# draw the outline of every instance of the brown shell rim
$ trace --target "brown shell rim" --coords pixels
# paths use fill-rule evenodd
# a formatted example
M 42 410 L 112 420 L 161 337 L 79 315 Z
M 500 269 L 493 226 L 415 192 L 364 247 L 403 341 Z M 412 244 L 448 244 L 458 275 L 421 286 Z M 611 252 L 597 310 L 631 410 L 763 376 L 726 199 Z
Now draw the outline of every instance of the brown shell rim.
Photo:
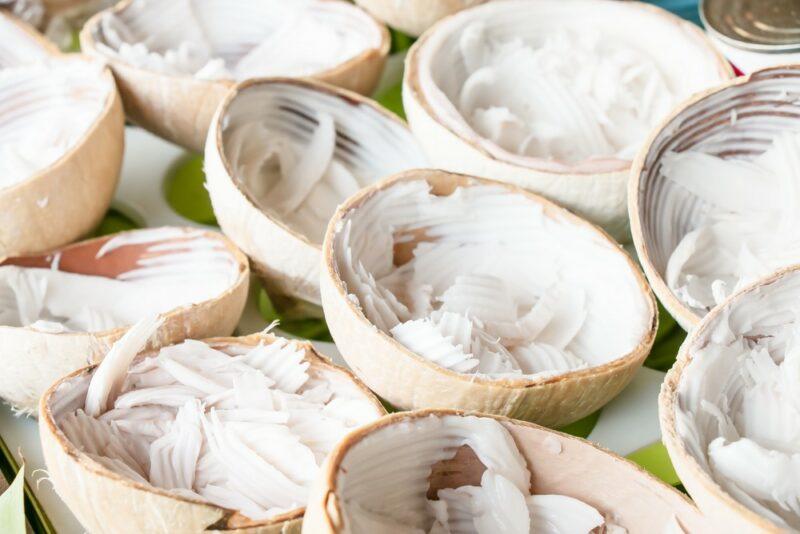
M 213 239 L 222 243 L 231 257 L 236 261 L 239 273 L 237 278 L 225 291 L 214 297 L 194 304 L 186 304 L 172 309 L 159 315 L 160 317 L 169 318 L 190 309 L 195 306 L 217 301 L 229 296 L 243 284 L 249 282 L 249 264 L 246 256 L 223 234 L 209 230 L 189 227 L 177 227 L 167 226 L 151 228 L 134 229 L 80 241 L 46 252 L 33 255 L 37 256 L 44 256 L 53 255 L 68 249 L 80 247 L 99 241 L 108 241 L 118 236 L 161 228 L 173 228 L 180 229 L 188 234 L 199 232 L 209 239 Z M 8 328 L 18 330 L 24 330 L 33 334 L 49 336 L 88 336 L 100 338 L 119 335 L 128 330 L 132 325 L 123 326 L 108 330 L 93 332 L 43 332 L 27 327 L 17 327 L 0 325 L 0 329 Z M 4 261 L 15 256 L 5 257 L 0 257 L 0 261 Z
M 421 89 L 419 80 L 420 74 L 418 63 L 419 50 L 434 33 L 441 30 L 445 22 L 454 17 L 462 16 L 468 9 L 453 13 L 439 20 L 420 37 L 410 48 L 405 62 L 406 78 L 403 89 L 408 89 L 411 97 L 423 108 L 428 116 L 452 135 L 468 145 L 482 156 L 492 161 L 527 170 L 556 175 L 567 175 L 578 178 L 595 179 L 629 172 L 631 168 L 631 161 L 617 158 L 601 158 L 605 160 L 617 160 L 625 164 L 621 168 L 600 173 L 589 170 L 576 171 L 572 169 L 546 169 L 538 167 L 538 162 L 547 160 L 540 158 L 530 158 L 532 165 L 522 165 L 495 156 L 477 143 L 461 136 L 442 121 L 439 115 L 425 97 Z M 699 27 L 678 17 L 658 6 L 637 1 L 627 1 L 626 8 L 649 11 L 664 18 L 666 23 L 673 24 L 692 33 L 700 41 L 704 42 L 707 48 L 717 59 L 720 74 L 726 79 L 734 78 L 733 67 L 715 47 Z M 580 163 L 586 164 L 588 160 Z
M 688 451 L 677 432 L 675 418 L 678 400 L 678 388 L 687 366 L 694 360 L 690 350 L 700 337 L 704 337 L 719 317 L 723 315 L 740 301 L 763 288 L 794 274 L 800 274 L 800 265 L 794 265 L 777 271 L 745 287 L 728 297 L 720 304 L 711 310 L 688 335 L 680 348 L 676 362 L 668 372 L 663 383 L 659 397 L 659 415 L 663 436 L 663 440 L 668 447 L 670 456 L 678 455 L 690 471 L 692 478 L 702 484 L 705 490 L 722 499 L 728 507 L 745 520 L 766 532 L 784 532 L 775 524 L 738 502 L 715 481 L 708 474 Z
M 660 299 L 677 311 L 678 319 L 694 326 L 700 322 L 702 317 L 692 311 L 674 295 L 661 274 L 657 271 L 650 257 L 650 247 L 644 236 L 640 213 L 639 193 L 641 188 L 641 176 L 645 168 L 645 162 L 657 137 L 682 113 L 711 96 L 737 86 L 750 83 L 752 79 L 773 71 L 792 69 L 800 72 L 800 65 L 785 65 L 757 70 L 747 75 L 731 79 L 724 83 L 691 96 L 679 105 L 652 130 L 633 161 L 628 187 L 628 210 L 632 237 L 639 260 L 650 283 Z
M 314 243 L 308 237 L 288 226 L 284 221 L 259 207 L 250 193 L 244 188 L 239 180 L 234 179 L 235 174 L 223 145 L 223 128 L 222 124 L 232 104 L 240 94 L 257 87 L 275 85 L 290 85 L 315 92 L 329 95 L 335 97 L 349 105 L 366 106 L 384 118 L 408 129 L 407 123 L 395 114 L 368 97 L 317 80 L 282 77 L 266 77 L 249 79 L 235 84 L 223 99 L 218 108 L 211 125 L 216 131 L 214 147 L 222 163 L 226 173 L 225 179 L 234 186 L 250 206 L 291 237 L 320 251 L 322 247 L 322 243 Z
M 21 181 L 4 188 L 0 188 L 3 193 L 12 193 L 17 192 L 33 182 L 51 173 L 57 168 L 63 165 L 72 158 L 75 153 L 85 146 L 89 138 L 98 130 L 106 125 L 116 104 L 120 99 L 116 84 L 112 75 L 107 67 L 103 67 L 99 77 L 109 84 L 105 102 L 101 111 L 90 126 L 72 146 L 57 159 L 44 168 L 37 171 Z M 66 64 L 68 62 L 83 62 L 91 64 L 98 64 L 97 60 L 81 54 L 54 54 L 51 60 Z
M 328 225 L 323 246 L 324 266 L 334 284 L 340 298 L 345 301 L 358 320 L 373 328 L 375 334 L 391 344 L 398 354 L 424 365 L 445 379 L 461 380 L 472 383 L 510 388 L 530 388 L 577 379 L 613 373 L 639 360 L 644 360 L 653 344 L 658 326 L 658 317 L 655 298 L 641 271 L 627 252 L 602 229 L 543 197 L 512 185 L 481 178 L 431 169 L 415 169 L 393 175 L 360 191 L 341 204 Z M 462 186 L 484 185 L 504 188 L 511 193 L 522 195 L 543 207 L 545 216 L 554 219 L 561 218 L 564 223 L 583 227 L 593 231 L 616 252 L 624 257 L 648 304 L 650 311 L 650 328 L 644 334 L 636 347 L 630 352 L 601 365 L 548 377 L 533 379 L 484 378 L 480 376 L 459 373 L 440 366 L 408 349 L 386 333 L 378 329 L 348 297 L 344 285 L 338 274 L 333 249 L 337 227 L 342 219 L 376 194 L 398 183 L 422 180 L 432 184 L 442 178 L 451 178 Z
M 49 403 L 56 390 L 61 384 L 81 375 L 93 372 L 99 364 L 94 364 L 74 371 L 56 381 L 44 392 L 39 403 L 39 422 L 45 424 L 65 454 L 75 459 L 85 470 L 137 490 L 148 492 L 194 505 L 206 507 L 212 510 L 220 510 L 221 516 L 215 526 L 224 521 L 227 528 L 222 530 L 270 526 L 301 518 L 304 514 L 305 507 L 297 508 L 271 518 L 257 521 L 251 520 L 237 511 L 218 506 L 202 500 L 174 494 L 167 490 L 153 486 L 145 485 L 117 474 L 83 454 L 72 444 L 56 423 Z M 367 388 L 360 379 L 347 369 L 334 364 L 326 357 L 317 351 L 309 341 L 292 340 L 306 351 L 305 361 L 329 371 L 341 373 L 360 389 L 366 400 L 371 401 L 381 415 L 387 414 L 385 408 L 371 390 Z M 206 339 L 202 341 L 214 346 L 246 345 L 251 346 L 265 340 L 272 344 L 278 336 L 271 334 L 257 334 L 239 337 L 220 337 Z M 161 349 L 140 353 L 137 357 L 156 352 Z M 231 525 L 231 520 L 235 520 L 235 525 Z
M 229 87 L 235 85 L 235 81 L 230 79 L 212 80 L 201 80 L 195 79 L 190 76 L 161 73 L 126 63 L 115 57 L 110 57 L 98 51 L 91 31 L 98 25 L 100 19 L 108 13 L 118 14 L 128 8 L 136 0 L 122 0 L 116 4 L 97 13 L 88 20 L 80 31 L 80 39 L 82 47 L 106 59 L 108 63 L 116 66 L 121 65 L 136 72 L 167 80 L 176 79 L 191 79 L 196 85 L 224 85 Z M 386 26 L 369 13 L 357 6 L 341 0 L 321 0 L 343 4 L 348 8 L 362 11 L 372 22 L 381 34 L 380 42 L 377 47 L 370 47 L 348 60 L 321 71 L 313 73 L 310 78 L 333 76 L 367 60 L 376 52 L 382 57 L 387 57 L 391 44 L 390 34 Z
M 506 427 L 510 426 L 535 429 L 592 448 L 632 467 L 650 483 L 659 485 L 679 496 L 688 504 L 695 506 L 688 497 L 662 482 L 642 467 L 591 441 L 525 421 L 518 420 L 503 416 L 487 414 L 482 412 L 447 409 L 423 409 L 412 411 L 392 413 L 349 433 L 329 454 L 324 471 L 319 474 L 325 485 L 323 498 L 322 517 L 332 533 L 340 532 L 331 519 L 328 507 L 332 501 L 339 518 L 343 516 L 338 498 L 331 501 L 330 497 L 337 494 L 338 471 L 341 463 L 352 447 L 374 432 L 406 420 L 419 419 L 434 416 L 439 418 L 449 416 L 467 417 L 471 416 L 492 419 Z

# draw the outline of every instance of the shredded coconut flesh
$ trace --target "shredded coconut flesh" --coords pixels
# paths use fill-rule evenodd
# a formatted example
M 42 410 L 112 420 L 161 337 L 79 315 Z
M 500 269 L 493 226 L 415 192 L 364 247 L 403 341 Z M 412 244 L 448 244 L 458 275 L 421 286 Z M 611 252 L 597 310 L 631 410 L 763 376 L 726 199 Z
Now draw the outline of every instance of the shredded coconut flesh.
M 92 375 L 84 375 L 63 383 L 55 393 L 51 403 L 57 424 L 69 441 L 84 454 L 115 473 L 141 484 L 165 489 L 178 496 L 198 499 L 239 512 L 252 520 L 261 520 L 305 506 L 309 489 L 321 463 L 336 442 L 349 431 L 380 416 L 380 408 L 347 375 L 331 366 L 311 364 L 304 348 L 281 337 L 255 345 L 236 344 L 217 346 L 191 340 L 162 349 L 154 356 L 133 361 L 159 323 L 149 319 L 134 326 L 113 348 Z
M 222 139 L 226 157 L 232 164 L 236 178 L 259 207 L 315 243 L 321 243 L 330 218 L 342 201 L 379 178 L 414 167 L 424 167 L 426 162 L 414 138 L 405 126 L 370 107 L 322 90 L 314 90 L 298 85 L 274 83 L 243 89 L 231 105 L 225 118 Z
M 342 460 L 337 479 L 337 492 L 344 517 L 344 534 L 418 534 L 573 533 L 588 533 L 607 524 L 604 518 L 595 508 L 577 499 L 562 495 L 531 495 L 531 472 L 508 430 L 495 420 L 481 417 L 432 416 L 396 423 L 376 430 L 353 445 Z M 485 468 L 479 484 L 437 489 L 432 500 L 429 490 L 432 465 L 453 458 L 457 450 L 464 446 L 470 447 Z
M 689 349 L 692 359 L 682 372 L 676 407 L 676 429 L 687 450 L 707 473 L 735 500 L 783 528 L 793 531 L 800 530 L 800 380 L 800 310 L 796 304 L 800 278 L 794 273 L 778 281 L 738 297 L 734 305 L 718 316 Z
M 379 48 L 382 38 L 379 28 L 367 14 L 344 3 L 319 0 L 256 0 L 240 3 L 233 9 L 227 0 L 135 0 L 121 11 L 106 13 L 95 30 L 96 47 L 103 53 L 137 67 L 169 75 L 190 76 L 200 79 L 245 79 L 270 76 L 309 76 L 335 67 L 372 48 Z
M 48 55 L 48 51 L 35 38 L 12 21 L 11 17 L 0 13 L 0 70 L 25 63 L 45 59 Z M 35 7 L 26 5 L 32 3 L 28 0 L 22 2 L 18 0 L 13 3 L 12 12 L 24 20 L 25 11 L 40 11 L 42 16 L 44 10 L 42 6 Z M 6 7 L 7 0 L 0 0 L 0 7 Z
M 683 27 L 658 13 L 623 3 L 583 1 L 540 0 L 536 2 L 508 1 L 487 3 L 443 19 L 422 41 L 416 55 L 418 90 L 437 121 L 469 143 L 498 160 L 551 172 L 611 172 L 625 169 L 652 127 L 682 99 L 720 80 L 718 58 Z M 675 62 L 675 57 L 692 58 L 683 62 Z
M 800 133 L 787 132 L 777 135 L 766 151 L 752 159 L 726 159 L 699 151 L 667 152 L 662 159 L 662 174 L 704 202 L 705 206 L 695 227 L 682 238 L 671 255 L 666 268 L 666 282 L 677 298 L 702 316 L 734 292 L 781 267 L 797 263 L 800 258 L 800 239 L 797 234 L 797 207 L 800 202 Z
M 101 65 L 75 60 L 49 60 L 32 65 L 0 69 L 0 189 L 12 186 L 30 177 L 54 163 L 71 149 L 83 138 L 99 117 L 114 89 L 113 82 L 103 76 Z
M 235 259 L 220 240 L 210 238 L 199 232 L 188 232 L 178 229 L 163 228 L 126 233 L 110 239 L 98 253 L 98 260 L 117 248 L 144 243 L 149 247 L 133 268 L 114 278 L 73 273 L 58 270 L 58 261 L 54 261 L 52 269 L 23 267 L 12 265 L 0 266 L 0 325 L 31 328 L 44 332 L 98 332 L 131 325 L 148 314 L 165 312 L 214 298 L 232 287 L 239 276 L 239 267 Z
M 458 187 L 449 196 L 434 196 L 425 180 L 399 182 L 379 191 L 345 215 L 335 235 L 336 267 L 352 301 L 360 306 L 369 321 L 415 353 L 446 369 L 495 378 L 545 377 L 606 363 L 629 354 L 642 340 L 649 327 L 650 309 L 633 267 L 623 253 L 597 233 L 562 216 L 545 214 L 540 203 L 499 186 L 481 185 Z

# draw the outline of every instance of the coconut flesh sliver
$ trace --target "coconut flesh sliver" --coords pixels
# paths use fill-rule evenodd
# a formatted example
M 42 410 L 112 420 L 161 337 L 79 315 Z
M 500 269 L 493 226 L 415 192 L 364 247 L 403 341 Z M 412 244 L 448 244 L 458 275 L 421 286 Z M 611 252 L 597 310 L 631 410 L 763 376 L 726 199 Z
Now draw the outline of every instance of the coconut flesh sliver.
M 691 359 L 681 374 L 675 411 L 676 431 L 687 451 L 707 474 L 738 502 L 784 529 L 796 531 L 800 528 L 800 379 L 800 310 L 796 303 L 800 280 L 795 272 L 769 284 L 739 296 L 733 305 L 721 311 L 713 324 L 689 348 Z
M 508 431 L 496 420 L 472 416 L 430 416 L 383 427 L 363 438 L 348 451 L 338 471 L 338 495 L 344 515 L 345 534 L 424 534 L 435 534 L 554 533 L 558 532 L 587 533 L 606 524 L 604 517 L 594 508 L 577 499 L 561 495 L 531 495 L 531 472 Z M 433 498 L 428 494 L 432 465 L 453 457 L 458 448 L 468 446 L 486 468 L 478 484 L 439 489 Z M 377 467 L 389 456 L 396 468 L 388 472 Z
M 796 263 L 800 258 L 800 240 L 797 233 L 797 208 L 800 203 L 800 133 L 787 131 L 778 135 L 764 153 L 752 159 L 725 159 L 698 151 L 670 152 L 664 155 L 662 162 L 662 174 L 701 199 L 707 206 L 698 224 L 683 237 L 671 255 L 666 268 L 667 285 L 680 300 L 702 315 L 737 290 L 781 267 Z
M 81 61 L 46 60 L 32 65 L 0 68 L 0 175 L 0 189 L 19 183 L 52 164 L 64 155 L 77 144 L 95 122 L 104 108 L 108 97 L 114 89 L 108 80 L 103 77 L 102 65 Z
M 193 340 L 161 349 L 156 355 L 133 361 L 159 323 L 150 318 L 137 324 L 116 344 L 93 374 L 79 376 L 60 385 L 51 400 L 55 421 L 70 442 L 95 462 L 133 482 L 167 490 L 178 496 L 200 499 L 239 512 L 252 520 L 262 520 L 305 506 L 309 486 L 328 451 L 348 431 L 380 416 L 379 410 L 353 382 L 339 378 L 337 373 L 315 368 L 305 361 L 305 348 L 281 338 L 255 345 L 213 346 Z
M 223 12 L 247 8 L 243 6 L 232 7 L 226 0 L 134 0 L 122 16 L 109 12 L 101 19 L 98 49 L 131 65 L 151 71 L 172 75 L 184 75 L 207 80 L 230 79 L 240 80 L 268 76 L 306 76 L 327 70 L 345 62 L 369 48 L 378 46 L 381 41 L 380 33 L 370 29 L 360 19 L 350 21 L 327 2 L 316 0 L 258 0 L 249 15 L 260 23 L 258 29 L 229 27 L 234 22 Z M 231 43 L 228 32 L 241 32 L 239 43 Z
M 345 215 L 335 235 L 336 266 L 351 300 L 359 305 L 371 323 L 418 355 L 452 371 L 494 378 L 526 378 L 550 376 L 608 362 L 632 352 L 649 327 L 648 303 L 625 256 L 586 228 L 556 216 L 546 216 L 541 204 L 500 186 L 482 185 L 458 187 L 447 196 L 434 196 L 425 180 L 399 182 L 381 190 Z
M 562 28 L 540 32 L 536 41 L 487 28 L 485 22 L 477 21 L 465 26 L 457 36 L 458 41 L 452 53 L 462 68 L 433 69 L 432 79 L 422 78 L 423 88 L 458 131 L 470 129 L 478 135 L 480 144 L 496 157 L 521 164 L 529 158 L 548 160 L 567 165 L 603 158 L 631 159 L 653 125 L 670 110 L 679 97 L 674 94 L 657 64 L 643 52 L 596 32 Z
M 151 243 L 148 252 L 168 253 L 140 259 L 138 267 L 113 278 L 58 271 L 56 261 L 52 269 L 20 267 L 12 265 L 0 266 L 0 325 L 27 327 L 46 332 L 97 332 L 130 325 L 151 313 L 160 313 L 210 299 L 222 293 L 233 285 L 239 275 L 239 266 L 221 241 L 177 229 L 164 228 L 122 234 L 109 240 L 96 256 L 101 257 L 115 248 L 138 243 Z M 172 237 L 189 239 L 165 243 L 161 242 Z

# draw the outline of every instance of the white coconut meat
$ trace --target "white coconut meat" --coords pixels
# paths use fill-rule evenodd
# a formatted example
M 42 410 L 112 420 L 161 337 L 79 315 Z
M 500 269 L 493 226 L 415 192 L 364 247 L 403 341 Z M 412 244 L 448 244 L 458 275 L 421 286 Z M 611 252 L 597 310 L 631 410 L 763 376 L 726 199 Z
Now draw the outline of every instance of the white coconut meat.
M 736 501 L 782 528 L 794 531 L 800 530 L 800 333 L 800 311 L 796 303 L 800 277 L 795 271 L 738 296 L 715 315 L 711 323 L 702 327 L 699 336 L 691 340 L 687 353 L 691 359 L 681 372 L 675 407 L 675 429 L 682 445 L 703 471 Z
M 124 233 L 112 238 L 97 252 L 96 259 L 100 260 L 112 251 L 133 245 L 145 245 L 146 249 L 134 268 L 121 273 L 115 278 L 61 271 L 57 257 L 49 269 L 14 265 L 0 265 L 0 325 L 29 328 L 48 333 L 73 332 L 100 332 L 131 325 L 147 315 L 161 313 L 213 299 L 233 287 L 241 275 L 237 259 L 225 246 L 223 240 L 210 238 L 206 233 L 175 228 L 161 228 Z
M 54 51 L 47 48 L 42 39 L 32 33 L 36 30 L 26 28 L 17 21 L 0 10 L 0 70 L 10 67 L 46 58 Z M 13 2 L 13 6 L 9 6 L 12 13 L 18 16 L 28 13 L 34 15 L 37 10 L 44 11 L 40 5 L 30 5 L 29 0 Z M 0 8 L 5 6 L 0 0 Z
M 608 363 L 631 353 L 641 342 L 651 325 L 650 305 L 633 267 L 623 253 L 600 233 L 561 214 L 546 211 L 545 206 L 526 195 L 499 185 L 458 186 L 447 195 L 435 195 L 425 180 L 399 181 L 375 193 L 345 214 L 334 235 L 335 267 L 351 298 L 373 325 L 421 357 L 451 371 L 492 378 L 521 378 L 546 377 Z
M 336 67 L 358 56 L 367 50 L 380 48 L 383 37 L 381 29 L 366 13 L 344 2 L 325 0 L 265 0 L 238 2 L 234 6 L 227 0 L 131 0 L 124 8 L 105 13 L 94 30 L 96 47 L 102 54 L 116 58 L 130 65 L 163 74 L 192 77 L 205 80 L 238 80 L 267 76 L 310 76 Z
M 0 69 L 0 189 L 12 186 L 21 182 L 52 165 L 77 145 L 99 118 L 115 88 L 110 78 L 105 75 L 101 64 L 84 61 L 50 59 L 41 63 Z
M 696 313 L 702 316 L 734 292 L 777 269 L 800 261 L 800 239 L 797 234 L 798 210 L 800 203 L 800 132 L 785 131 L 777 134 L 761 155 L 726 158 L 701 150 L 669 151 L 661 159 L 661 174 L 705 204 L 693 221 L 693 226 L 681 239 L 671 254 L 666 267 L 665 280 L 677 298 Z
M 385 176 L 407 169 L 426 166 L 426 159 L 406 126 L 396 118 L 353 96 L 321 86 L 300 82 L 276 82 L 245 86 L 230 103 L 221 119 L 222 148 L 233 173 L 233 178 L 258 208 L 315 244 L 321 244 L 330 218 L 339 204 L 362 188 Z M 214 198 L 216 190 L 212 187 L 211 192 Z
M 564 3 L 557 0 L 534 2 L 521 1 L 493 2 L 461 13 L 438 26 L 417 51 L 419 90 L 438 121 L 460 137 L 474 143 L 493 158 L 513 164 L 558 172 L 609 172 L 625 168 L 651 128 L 682 99 L 718 79 L 714 67 L 703 75 L 701 68 L 715 65 L 681 65 L 667 48 L 656 45 L 661 38 L 664 45 L 676 28 L 651 11 L 597 2 Z M 619 31 L 627 18 L 629 31 Z M 649 35 L 637 35 L 638 28 L 649 31 Z
M 237 511 L 253 521 L 264 520 L 305 506 L 309 486 L 324 458 L 336 442 L 350 430 L 378 418 L 383 410 L 361 387 L 333 367 L 309 364 L 308 348 L 282 338 L 264 338 L 258 344 L 210 344 L 191 340 L 161 349 L 157 354 L 133 360 L 159 324 L 150 318 L 134 326 L 112 349 L 95 371 L 77 376 L 60 384 L 48 401 L 57 425 L 71 445 L 108 470 L 145 487 L 160 488 L 178 497 L 194 499 Z
M 343 514 L 344 534 L 388 533 L 428 534 L 561 533 L 588 533 L 607 524 L 601 512 L 578 499 L 563 495 L 531 495 L 532 478 L 525 457 L 521 454 L 508 430 L 495 419 L 473 416 L 429 415 L 384 426 L 368 434 L 350 447 L 341 462 L 336 476 L 337 500 Z M 485 467 L 478 484 L 431 490 L 433 465 L 453 458 L 461 447 L 468 447 Z M 385 463 L 387 458 L 392 458 L 388 468 Z

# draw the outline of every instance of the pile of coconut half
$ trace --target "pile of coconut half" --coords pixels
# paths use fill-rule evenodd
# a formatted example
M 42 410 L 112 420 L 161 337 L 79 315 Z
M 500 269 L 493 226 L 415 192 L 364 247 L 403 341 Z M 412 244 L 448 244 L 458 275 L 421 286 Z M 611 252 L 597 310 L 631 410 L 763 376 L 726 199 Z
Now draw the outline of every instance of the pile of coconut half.
M 731 81 L 733 69 L 698 28 L 650 4 L 600 0 L 210 0 L 0 0 L 0 398 L 18 413 L 37 416 L 48 480 L 87 532 L 319 534 L 607 534 L 798 531 L 800 524 L 800 252 L 796 211 L 800 196 L 800 66 L 777 67 Z M 92 237 L 111 204 L 122 166 L 126 120 L 163 139 L 204 155 L 205 184 L 219 228 L 166 226 Z M 656 340 L 659 318 L 656 296 L 689 334 L 662 388 L 659 403 L 662 434 L 676 471 L 694 501 L 633 464 L 587 441 L 555 431 L 600 411 L 635 379 Z M 252 276 L 279 308 L 288 303 L 326 324 L 345 365 L 337 366 L 305 340 L 280 337 L 274 323 L 257 334 L 242 330 Z M 79 38 L 83 54 L 65 54 L 19 17 L 54 32 L 85 20 Z M 377 94 L 401 98 L 408 123 L 371 98 Z M 390 56 L 390 48 L 405 39 L 416 40 L 407 52 Z M 636 259 L 620 244 L 633 237 Z

